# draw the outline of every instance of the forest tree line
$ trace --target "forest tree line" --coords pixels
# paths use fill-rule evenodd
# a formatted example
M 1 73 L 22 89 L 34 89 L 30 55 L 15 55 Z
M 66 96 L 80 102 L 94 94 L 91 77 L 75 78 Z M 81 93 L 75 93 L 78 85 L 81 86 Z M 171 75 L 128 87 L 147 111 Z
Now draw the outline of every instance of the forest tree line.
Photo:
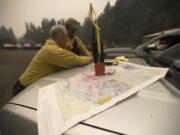
M 98 17 L 98 22 L 101 29 L 101 40 L 109 47 L 114 47 L 129 46 L 134 47 L 140 44 L 143 36 L 164 30 L 176 28 L 180 27 L 180 0 L 117 0 L 114 6 L 111 6 L 109 2 L 107 4 L 104 9 L 103 13 Z M 63 24 L 66 22 L 62 17 L 60 20 L 50 19 L 44 18 L 41 22 L 40 26 L 36 26 L 31 22 L 25 23 L 26 30 L 22 37 L 18 38 L 15 35 L 12 28 L 6 28 L 3 26 L 0 27 L 0 45 L 3 45 L 5 43 L 14 43 L 14 44 L 18 43 L 22 44 L 26 43 L 35 44 L 37 43 L 42 45 L 49 36 L 49 31 L 52 26 L 56 24 Z M 87 44 L 91 44 L 92 40 L 92 30 L 91 23 L 89 19 L 85 18 L 83 24 L 79 24 L 79 28 L 77 33 L 80 38 Z

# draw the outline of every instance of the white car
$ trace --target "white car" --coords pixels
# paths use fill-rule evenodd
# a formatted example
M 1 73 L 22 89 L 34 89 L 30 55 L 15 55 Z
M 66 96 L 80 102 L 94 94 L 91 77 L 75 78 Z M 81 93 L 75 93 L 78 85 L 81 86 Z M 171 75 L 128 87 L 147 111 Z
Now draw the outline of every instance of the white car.
M 124 134 L 133 135 L 180 135 L 180 92 L 177 88 L 172 85 L 165 79 L 160 79 L 160 80 L 145 88 L 138 93 L 126 99 L 112 107 L 97 115 L 87 120 L 80 123 L 68 130 L 65 134 L 68 135 L 118 135 Z M 66 79 L 73 75 L 75 75 L 80 72 L 88 70 L 89 65 L 77 68 L 70 69 L 62 72 L 57 72 L 47 76 L 41 79 L 29 86 L 23 91 L 16 96 L 5 105 L 2 109 L 0 115 L 0 129 L 2 135 L 38 135 L 37 120 L 36 114 L 37 112 L 37 107 L 38 89 L 49 84 L 56 82 L 62 79 Z M 129 58 L 130 62 L 142 65 L 147 65 L 145 61 L 139 58 Z

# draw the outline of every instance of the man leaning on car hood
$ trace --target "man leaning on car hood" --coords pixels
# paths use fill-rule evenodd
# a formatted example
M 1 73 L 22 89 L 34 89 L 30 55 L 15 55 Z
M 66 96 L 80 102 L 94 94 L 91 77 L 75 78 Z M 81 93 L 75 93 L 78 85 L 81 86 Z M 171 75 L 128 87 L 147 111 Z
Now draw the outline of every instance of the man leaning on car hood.
M 61 69 L 71 68 L 72 67 L 85 65 L 89 63 L 92 59 L 92 57 L 88 56 L 79 56 L 67 50 L 67 32 L 66 28 L 62 25 L 54 25 L 50 30 L 50 39 L 47 40 L 45 44 L 34 57 L 31 62 L 30 64 L 25 71 L 20 77 L 18 81 L 16 83 L 13 88 L 13 96 L 17 95 L 20 92 L 27 86 L 32 83 L 41 78 L 49 74 Z

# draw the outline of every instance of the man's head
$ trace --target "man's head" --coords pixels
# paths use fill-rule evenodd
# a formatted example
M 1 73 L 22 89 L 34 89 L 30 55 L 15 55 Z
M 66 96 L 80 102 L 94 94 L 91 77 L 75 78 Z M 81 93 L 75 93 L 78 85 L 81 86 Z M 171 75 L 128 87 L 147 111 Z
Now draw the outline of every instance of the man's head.
M 65 24 L 68 34 L 69 37 L 73 38 L 78 28 L 78 24 L 79 25 L 77 21 L 73 18 L 69 18 L 66 22 Z
M 49 33 L 51 38 L 55 40 L 60 47 L 65 48 L 66 48 L 67 38 L 67 32 L 66 28 L 62 25 L 55 25 L 51 28 Z

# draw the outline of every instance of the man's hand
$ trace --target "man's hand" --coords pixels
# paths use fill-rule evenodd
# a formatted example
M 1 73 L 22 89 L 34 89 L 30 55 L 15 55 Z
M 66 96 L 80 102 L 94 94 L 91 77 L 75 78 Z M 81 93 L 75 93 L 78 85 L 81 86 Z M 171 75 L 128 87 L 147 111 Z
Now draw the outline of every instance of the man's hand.
M 88 64 L 92 62 L 93 61 L 93 57 L 91 56 L 86 56 L 89 57 L 89 61 Z

